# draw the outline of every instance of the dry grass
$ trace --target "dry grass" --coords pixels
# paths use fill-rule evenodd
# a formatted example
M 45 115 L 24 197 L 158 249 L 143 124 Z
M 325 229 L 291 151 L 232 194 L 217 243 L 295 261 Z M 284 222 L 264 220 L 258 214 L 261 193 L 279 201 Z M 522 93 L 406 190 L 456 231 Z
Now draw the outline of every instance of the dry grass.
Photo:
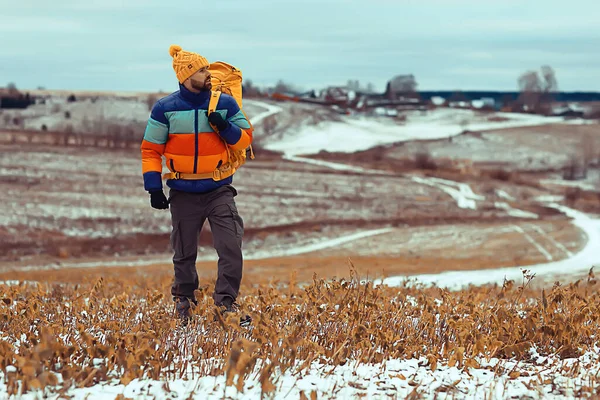
M 243 306 L 254 318 L 252 329 L 239 328 L 233 320 L 213 319 L 212 285 L 198 292 L 199 305 L 194 310 L 195 318 L 189 329 L 193 335 L 182 335 L 173 316 L 172 303 L 159 288 L 166 286 L 165 277 L 136 275 L 102 278 L 93 283 L 71 284 L 52 283 L 40 284 L 0 285 L 0 367 L 6 376 L 9 393 L 45 387 L 64 393 L 71 387 L 86 387 L 115 378 L 126 384 L 135 378 L 172 379 L 187 376 L 226 375 L 228 384 L 241 388 L 249 373 L 259 367 L 263 393 L 272 392 L 274 371 L 302 371 L 315 362 L 341 366 L 351 360 L 367 363 L 378 363 L 389 359 L 426 357 L 431 370 L 440 362 L 460 368 L 478 367 L 480 357 L 528 360 L 530 348 L 534 345 L 540 355 L 557 355 L 561 358 L 576 357 L 582 352 L 593 348 L 600 323 L 600 297 L 594 287 L 596 282 L 591 271 L 586 281 L 563 286 L 557 284 L 547 291 L 535 291 L 529 287 L 532 276 L 525 272 L 523 282 L 507 282 L 501 287 L 474 288 L 458 292 L 411 287 L 393 288 L 364 283 L 351 268 L 350 278 L 328 281 L 314 277 L 310 284 L 297 285 L 293 275 L 288 283 L 264 282 L 249 289 L 242 300 Z

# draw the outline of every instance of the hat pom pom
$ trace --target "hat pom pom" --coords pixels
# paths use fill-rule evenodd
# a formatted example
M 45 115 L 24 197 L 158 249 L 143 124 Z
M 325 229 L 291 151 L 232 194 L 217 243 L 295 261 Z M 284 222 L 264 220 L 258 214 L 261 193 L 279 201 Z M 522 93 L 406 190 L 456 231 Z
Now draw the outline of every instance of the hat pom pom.
M 169 55 L 170 53 L 171 57 L 175 57 L 175 56 L 178 52 L 182 50 L 182 48 L 178 45 L 171 45 L 169 49 Z

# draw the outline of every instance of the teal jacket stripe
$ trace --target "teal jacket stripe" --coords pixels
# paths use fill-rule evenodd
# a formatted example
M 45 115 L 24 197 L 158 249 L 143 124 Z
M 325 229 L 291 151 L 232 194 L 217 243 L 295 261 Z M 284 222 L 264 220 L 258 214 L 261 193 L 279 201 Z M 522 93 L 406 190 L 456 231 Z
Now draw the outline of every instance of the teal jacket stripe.
M 152 143 L 161 145 L 166 144 L 168 138 L 169 128 L 164 124 L 151 118 L 149 118 L 144 135 L 144 140 Z
M 229 117 L 229 122 L 230 122 L 238 126 L 239 128 L 244 129 L 248 129 L 251 127 L 249 122 L 246 118 L 243 112 L 241 110 L 238 112 L 230 118 Z
M 195 130 L 194 121 L 195 123 L 195 110 L 190 110 L 188 111 L 178 111 L 166 112 L 165 115 L 169 122 L 169 128 L 168 132 L 171 134 L 193 134 Z M 198 111 L 198 132 L 201 133 L 214 132 L 210 125 L 206 114 L 206 110 L 200 109 Z M 222 115 L 224 119 L 226 118 L 227 110 L 217 110 L 218 113 Z

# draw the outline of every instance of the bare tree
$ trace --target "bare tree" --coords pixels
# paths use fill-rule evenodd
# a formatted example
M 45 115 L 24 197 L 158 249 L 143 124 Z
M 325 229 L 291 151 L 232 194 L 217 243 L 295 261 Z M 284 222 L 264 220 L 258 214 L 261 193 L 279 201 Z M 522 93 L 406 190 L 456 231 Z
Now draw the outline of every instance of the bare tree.
M 541 67 L 541 75 L 536 71 L 528 71 L 519 76 L 518 83 L 520 94 L 518 101 L 522 108 L 528 111 L 538 112 L 548 108 L 546 104 L 551 102 L 553 97 L 552 94 L 558 90 L 558 84 L 554 70 L 550 66 L 546 65 Z
M 541 67 L 541 71 L 543 80 L 543 91 L 547 93 L 552 93 L 558 91 L 558 84 L 554 70 L 551 66 L 546 65 Z
M 13 82 L 11 82 L 7 84 L 7 88 L 10 95 L 14 95 L 19 93 L 19 92 L 15 83 Z
M 154 106 L 158 99 L 158 96 L 154 94 L 149 94 L 146 98 L 146 104 L 148 108 L 148 110 L 152 110 L 153 106 Z
M 542 90 L 543 94 L 541 99 L 542 103 L 548 103 L 552 102 L 554 98 L 554 93 L 558 92 L 558 84 L 555 73 L 552 67 L 546 65 L 541 67 L 542 85 Z
M 360 84 L 359 80 L 348 80 L 347 83 L 347 88 L 350 90 L 359 91 L 360 89 Z
M 518 82 L 520 93 L 519 101 L 523 108 L 528 111 L 536 111 L 539 107 L 541 96 L 542 83 L 541 82 L 538 73 L 535 71 L 529 71 L 519 76 Z
M 284 80 L 279 80 L 275 86 L 274 91 L 277 93 L 284 93 L 293 92 L 294 88 L 289 84 L 283 81 Z
M 245 80 L 242 87 L 243 95 L 245 97 L 256 97 L 260 95 L 260 90 L 255 86 L 251 80 Z

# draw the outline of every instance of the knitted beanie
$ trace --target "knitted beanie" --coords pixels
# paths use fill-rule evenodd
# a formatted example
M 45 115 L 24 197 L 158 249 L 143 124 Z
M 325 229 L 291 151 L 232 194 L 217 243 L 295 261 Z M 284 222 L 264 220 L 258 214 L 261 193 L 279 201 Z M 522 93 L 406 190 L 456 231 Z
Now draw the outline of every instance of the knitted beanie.
M 169 49 L 169 53 L 173 58 L 173 68 L 180 83 L 182 83 L 202 68 L 210 65 L 207 59 L 196 53 L 185 51 L 178 45 L 171 45 Z

